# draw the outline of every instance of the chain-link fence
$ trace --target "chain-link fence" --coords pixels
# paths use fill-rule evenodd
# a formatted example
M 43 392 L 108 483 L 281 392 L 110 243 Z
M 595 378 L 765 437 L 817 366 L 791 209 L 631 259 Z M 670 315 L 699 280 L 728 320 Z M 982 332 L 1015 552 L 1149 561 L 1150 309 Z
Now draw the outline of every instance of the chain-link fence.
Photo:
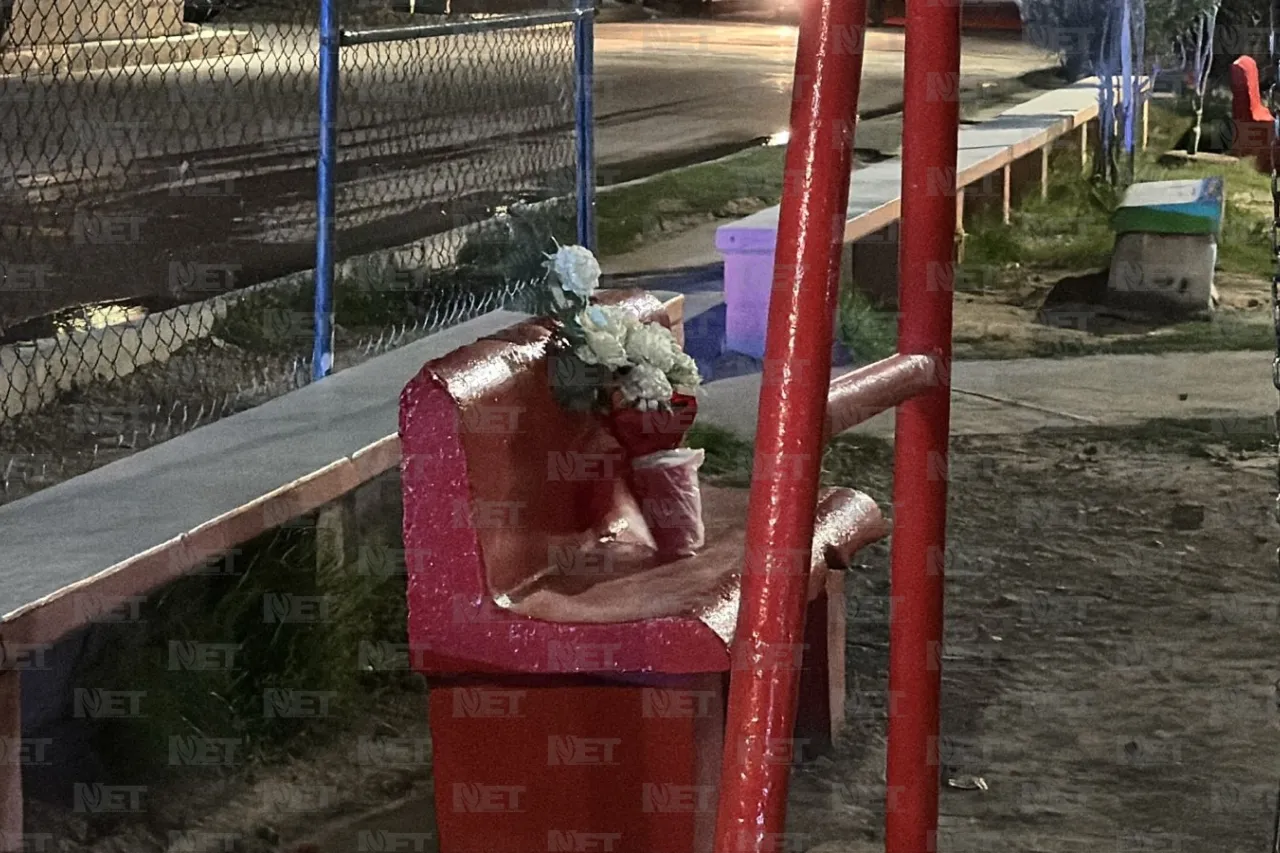
M 0 1 L 0 504 L 309 382 L 316 227 L 318 1 L 193 0 L 117 16 L 105 0 Z M 340 52 L 336 194 L 335 368 L 344 367 L 454 322 L 507 303 L 534 278 L 551 238 L 574 238 L 575 82 L 573 23 L 534 16 L 502 28 L 457 28 L 460 16 L 409 14 L 396 8 L 346 7 L 341 18 L 347 32 L 448 23 L 428 36 L 346 45 Z

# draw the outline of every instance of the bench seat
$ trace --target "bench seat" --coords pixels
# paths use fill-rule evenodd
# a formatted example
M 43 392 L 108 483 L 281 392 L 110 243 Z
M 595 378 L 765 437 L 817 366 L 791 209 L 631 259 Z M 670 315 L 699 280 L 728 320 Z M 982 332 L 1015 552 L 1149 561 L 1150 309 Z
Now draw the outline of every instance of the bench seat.
M 511 596 L 506 608 L 523 615 L 552 622 L 617 623 L 672 617 L 696 617 L 729 643 L 737 616 L 740 570 L 744 549 L 748 490 L 702 486 L 703 516 L 707 531 L 706 544 L 697 555 L 658 566 L 638 561 L 627 570 L 627 560 L 587 559 L 585 565 L 615 565 L 622 569 L 607 576 L 559 571 L 539 576 L 534 584 Z M 847 570 L 855 552 L 887 535 L 887 526 L 872 498 L 851 489 L 829 489 L 820 498 L 809 573 L 809 601 L 816 601 L 826 590 L 827 572 Z

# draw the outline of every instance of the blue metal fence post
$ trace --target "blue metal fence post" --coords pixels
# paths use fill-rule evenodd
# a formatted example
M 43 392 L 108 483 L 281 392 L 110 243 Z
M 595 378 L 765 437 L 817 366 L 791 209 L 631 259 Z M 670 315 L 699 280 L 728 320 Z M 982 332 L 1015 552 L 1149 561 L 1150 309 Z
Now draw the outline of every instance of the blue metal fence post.
M 575 8 L 578 12 L 573 29 L 575 62 L 576 209 L 578 243 L 594 251 L 596 247 L 593 79 L 594 22 L 595 0 L 575 0 Z
M 1136 75 L 1141 71 L 1135 68 L 1135 58 L 1132 34 L 1132 0 L 1124 0 L 1121 13 L 1120 48 L 1120 63 L 1122 79 L 1122 117 L 1123 125 L 1122 134 L 1123 146 L 1126 157 L 1126 173 L 1123 180 L 1127 183 L 1133 180 L 1131 169 L 1133 165 L 1137 109 L 1136 99 L 1139 89 Z
M 338 0 L 320 0 L 319 88 L 319 140 L 317 170 L 317 226 L 312 374 L 313 381 L 321 379 L 331 373 L 333 361 L 333 299 L 335 212 L 335 173 L 337 157 L 337 114 L 340 36 Z

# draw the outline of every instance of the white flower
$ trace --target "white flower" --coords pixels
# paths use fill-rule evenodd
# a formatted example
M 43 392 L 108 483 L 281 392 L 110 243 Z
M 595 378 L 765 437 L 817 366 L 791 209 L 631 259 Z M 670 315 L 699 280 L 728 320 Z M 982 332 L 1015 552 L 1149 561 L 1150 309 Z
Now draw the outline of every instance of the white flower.
M 695 360 L 683 351 L 677 350 L 674 356 L 674 362 L 672 366 L 667 372 L 667 377 L 673 386 L 680 388 L 691 389 L 699 385 L 701 380 Z
M 597 288 L 601 272 L 598 261 L 590 250 L 582 246 L 560 246 L 553 255 L 548 255 L 547 267 L 554 273 L 563 291 L 573 294 L 583 300 L 588 299 Z
M 583 332 L 586 342 L 574 351 L 582 361 L 588 364 L 599 364 L 614 369 L 627 365 L 629 361 L 624 345 L 630 326 L 635 321 L 624 310 L 610 306 L 592 306 L 579 313 L 576 319 Z
M 629 329 L 625 343 L 625 347 L 628 357 L 632 363 L 650 365 L 665 373 L 671 370 L 675 362 L 675 356 L 678 349 L 674 338 L 669 331 L 659 323 L 642 324 L 638 323 Z
M 638 364 L 633 366 L 624 378 L 620 388 L 625 402 L 638 408 L 648 410 L 657 408 L 659 404 L 669 402 L 673 393 L 673 389 L 664 372 L 657 368 L 646 364 Z

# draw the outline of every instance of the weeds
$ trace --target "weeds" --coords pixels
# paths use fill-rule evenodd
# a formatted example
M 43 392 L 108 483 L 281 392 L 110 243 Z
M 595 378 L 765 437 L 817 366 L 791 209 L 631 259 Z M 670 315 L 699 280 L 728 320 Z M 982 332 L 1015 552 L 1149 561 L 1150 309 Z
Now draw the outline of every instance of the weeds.
M 1210 418 L 1192 419 L 1158 418 L 1127 426 L 1087 427 L 1048 427 L 1037 430 L 1037 434 L 1066 437 L 1074 440 L 1113 443 L 1122 448 L 1137 451 L 1149 450 L 1154 447 L 1167 451 L 1179 452 L 1196 458 L 1221 458 L 1224 454 L 1275 453 L 1274 419 L 1265 417 L 1245 418 Z
M 861 489 L 883 502 L 891 498 L 892 443 L 883 439 L 852 432 L 831 440 L 825 448 L 822 465 L 822 484 L 826 486 L 843 486 Z M 721 427 L 696 424 L 688 434 L 688 445 L 707 451 L 701 474 L 714 484 L 724 486 L 745 487 L 750 484 L 754 452 L 754 444 Z
M 624 253 L 633 248 L 647 235 L 662 231 L 666 221 L 694 216 L 709 217 L 721 213 L 730 202 L 741 199 L 758 199 L 762 207 L 777 204 L 781 197 L 786 149 L 782 146 L 761 146 L 724 159 L 663 173 L 643 181 L 602 192 L 598 195 L 598 254 L 602 257 Z
M 1013 211 L 1011 225 L 1006 225 L 997 218 L 982 219 L 971 226 L 965 238 L 964 265 L 968 273 L 963 280 L 987 282 L 999 278 L 998 272 L 1015 266 L 1059 270 L 1089 269 L 1107 265 L 1114 239 L 1109 222 L 1118 201 L 1115 191 L 1107 184 L 1078 174 L 1078 152 L 1062 151 L 1052 155 L 1050 167 L 1051 178 L 1046 198 L 1031 198 Z M 985 273 L 976 277 L 971 274 L 975 268 Z
M 852 287 L 844 287 L 841 291 L 837 319 L 837 333 L 840 340 L 860 361 L 873 362 L 892 355 L 897 349 L 897 324 L 896 313 L 876 308 L 865 295 Z
M 1014 210 L 1010 226 L 993 218 L 974 223 L 965 242 L 965 266 L 984 272 L 979 281 L 1001 280 L 1000 272 L 1012 266 L 1060 271 L 1094 269 L 1108 265 L 1114 240 L 1109 219 L 1121 200 L 1119 191 L 1107 184 L 1079 174 L 1078 151 L 1060 151 L 1052 157 L 1048 198 L 1031 198 Z M 1148 149 L 1138 158 L 1136 181 L 1182 180 L 1222 175 L 1227 184 L 1227 200 L 1222 232 L 1219 238 L 1219 265 L 1222 270 L 1262 276 L 1269 268 L 1270 189 L 1267 176 L 1258 173 L 1250 160 L 1228 165 L 1194 163 L 1162 165 L 1158 156 L 1175 145 L 1184 135 L 1192 119 L 1173 109 L 1152 105 Z
M 137 622 L 100 626 L 108 635 L 98 659 L 83 661 L 75 683 L 141 694 L 141 716 L 102 720 L 94 739 L 104 764 L 123 779 L 153 779 L 204 763 L 191 756 L 218 754 L 232 767 L 281 757 L 335 733 L 364 714 L 377 711 L 381 698 L 391 693 L 421 689 L 406 671 L 369 671 L 370 649 L 406 643 L 405 578 L 402 565 L 395 559 L 344 565 L 317 563 L 316 529 L 309 525 L 291 525 L 266 534 L 194 574 L 178 580 L 148 599 Z
M 407 265 L 384 255 L 361 256 L 342 263 L 336 271 L 334 286 L 335 337 L 340 346 L 381 335 L 387 330 L 409 326 L 426 329 L 461 321 L 477 311 L 500 307 L 506 297 L 516 299 L 528 284 L 542 281 L 544 254 L 559 241 L 571 240 L 572 224 L 555 206 L 545 209 L 512 208 L 499 227 L 478 229 L 466 239 L 450 265 L 441 268 Z M 314 286 L 309 275 L 302 280 L 247 294 L 228 307 L 226 316 L 216 322 L 212 334 L 223 342 L 254 352 L 281 355 L 309 353 L 314 337 Z

